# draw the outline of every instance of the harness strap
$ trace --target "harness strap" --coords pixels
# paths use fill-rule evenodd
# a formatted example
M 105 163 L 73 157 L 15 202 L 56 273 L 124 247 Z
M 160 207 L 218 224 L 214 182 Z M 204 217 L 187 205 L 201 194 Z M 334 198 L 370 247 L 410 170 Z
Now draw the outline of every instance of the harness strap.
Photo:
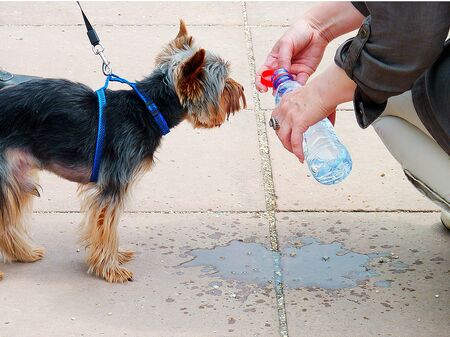
M 98 126 L 93 166 L 90 179 L 91 182 L 97 182 L 99 173 L 100 166 L 102 161 L 103 147 L 106 130 L 104 118 L 104 108 L 106 104 L 106 100 L 105 91 L 111 81 L 127 84 L 136 92 L 139 97 L 145 104 L 149 112 L 150 112 L 159 128 L 162 135 L 165 135 L 170 132 L 169 128 L 166 121 L 156 105 L 149 97 L 148 99 L 138 90 L 136 83 L 127 81 L 127 80 L 111 73 L 106 79 L 104 86 L 96 91 L 98 99 L 99 110 L 98 121 Z
M 105 136 L 105 127 L 104 114 L 103 114 L 106 103 L 105 91 L 105 87 L 103 87 L 96 91 L 98 99 L 99 109 L 98 122 L 98 126 L 95 151 L 94 160 L 90 181 L 93 182 L 97 182 L 102 157 L 104 140 Z
M 114 74 L 108 75 L 107 84 L 109 80 L 126 84 L 130 86 L 137 94 L 141 100 L 142 100 L 153 117 L 160 130 L 161 134 L 164 135 L 169 134 L 170 130 L 165 119 L 164 118 L 156 105 L 150 98 L 146 98 L 139 90 L 136 83 L 129 81 Z

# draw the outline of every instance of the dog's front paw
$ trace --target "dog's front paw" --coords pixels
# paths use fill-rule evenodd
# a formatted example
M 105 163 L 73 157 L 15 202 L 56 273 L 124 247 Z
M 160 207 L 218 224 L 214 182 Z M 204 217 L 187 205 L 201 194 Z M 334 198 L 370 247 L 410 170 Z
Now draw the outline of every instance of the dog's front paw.
M 104 277 L 108 282 L 113 283 L 124 283 L 128 281 L 132 281 L 133 279 L 133 273 L 122 267 L 117 267 L 106 270 L 104 274 Z
M 119 264 L 122 264 L 131 261 L 134 257 L 134 252 L 130 250 L 125 250 L 123 251 L 119 250 L 118 254 L 118 258 Z

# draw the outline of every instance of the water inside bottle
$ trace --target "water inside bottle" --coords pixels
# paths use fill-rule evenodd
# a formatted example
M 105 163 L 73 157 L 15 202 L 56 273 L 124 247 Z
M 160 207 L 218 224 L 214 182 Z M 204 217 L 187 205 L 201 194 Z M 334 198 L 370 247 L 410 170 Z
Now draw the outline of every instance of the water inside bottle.
M 280 102 L 284 94 L 293 91 L 301 86 L 296 82 L 290 81 L 291 82 L 287 82 L 283 83 L 278 87 L 277 92 L 275 96 L 275 103 L 277 106 Z
M 314 178 L 319 182 L 326 185 L 337 184 L 348 176 L 352 168 L 352 162 L 349 154 L 334 134 L 328 136 L 316 131 L 319 123 L 328 128 L 330 127 L 328 120 L 324 120 L 310 127 L 305 134 L 304 141 L 305 157 L 309 164 L 309 168 Z

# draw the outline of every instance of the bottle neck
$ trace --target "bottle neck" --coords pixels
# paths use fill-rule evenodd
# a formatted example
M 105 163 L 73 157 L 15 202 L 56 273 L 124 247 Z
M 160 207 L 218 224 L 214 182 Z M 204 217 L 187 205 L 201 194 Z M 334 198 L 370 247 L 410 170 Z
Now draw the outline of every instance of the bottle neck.
M 285 69 L 283 68 L 279 68 L 281 69 L 276 70 L 273 75 L 272 78 L 273 87 L 276 91 L 277 90 L 279 86 L 288 81 L 292 81 L 293 79 L 292 75 Z
M 290 80 L 286 80 L 279 84 L 276 90 L 276 92 L 282 95 L 286 93 L 297 89 L 298 88 L 302 87 L 301 86 L 298 82 L 292 79 L 293 80 L 288 79 Z

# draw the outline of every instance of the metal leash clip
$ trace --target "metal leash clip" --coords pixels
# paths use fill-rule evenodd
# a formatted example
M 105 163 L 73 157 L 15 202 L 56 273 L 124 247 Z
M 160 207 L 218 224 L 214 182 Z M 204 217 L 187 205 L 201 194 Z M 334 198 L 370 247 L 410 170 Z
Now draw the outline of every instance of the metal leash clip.
M 95 30 L 92 26 L 84 12 L 80 3 L 77 0 L 77 3 L 81 11 L 85 24 L 87 31 L 87 35 L 92 46 L 93 53 L 100 56 L 103 62 L 102 67 L 102 71 L 105 76 L 108 76 L 112 74 L 112 69 L 108 60 L 104 54 L 104 46 L 100 43 L 100 39 L 97 34 Z
M 108 77 L 111 73 L 112 75 L 112 67 L 110 66 L 110 62 L 106 57 L 104 53 L 104 49 L 105 50 L 102 44 L 100 43 L 98 43 L 98 44 L 92 47 L 93 52 L 95 55 L 99 55 L 103 62 L 102 67 L 103 74 Z

